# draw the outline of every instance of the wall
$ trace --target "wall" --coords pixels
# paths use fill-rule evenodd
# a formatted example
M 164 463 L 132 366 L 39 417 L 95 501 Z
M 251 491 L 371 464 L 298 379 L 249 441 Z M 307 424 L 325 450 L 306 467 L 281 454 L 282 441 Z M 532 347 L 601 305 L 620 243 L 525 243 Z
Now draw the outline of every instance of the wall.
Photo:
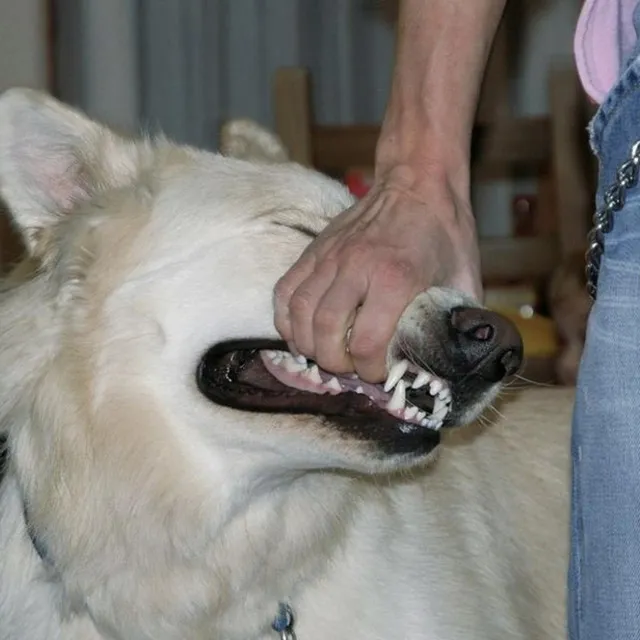
M 243 116 L 272 126 L 270 83 L 276 67 L 290 65 L 303 65 L 311 68 L 315 90 L 315 114 L 318 121 L 347 123 L 380 120 L 384 109 L 391 69 L 394 34 L 391 26 L 379 18 L 374 2 L 363 0 L 216 0 L 190 0 L 185 4 L 166 2 L 160 5 L 152 0 L 138 0 L 141 41 L 142 115 L 149 128 L 160 124 L 171 135 L 188 141 L 215 146 L 218 129 L 225 118 Z
M 0 0 L 0 91 L 12 86 L 21 85 L 36 88 L 45 88 L 47 84 L 47 58 L 46 23 L 41 0 Z

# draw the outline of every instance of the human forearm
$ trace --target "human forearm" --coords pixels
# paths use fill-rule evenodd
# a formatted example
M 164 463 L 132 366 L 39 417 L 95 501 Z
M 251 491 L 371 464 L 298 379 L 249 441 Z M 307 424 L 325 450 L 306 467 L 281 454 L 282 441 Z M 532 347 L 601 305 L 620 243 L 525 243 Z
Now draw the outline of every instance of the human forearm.
M 470 138 L 483 71 L 505 0 L 405 0 L 401 8 L 397 57 L 392 89 L 376 153 L 376 178 L 368 194 L 333 220 L 278 283 L 275 290 L 275 324 L 284 341 L 325 370 L 340 373 L 354 371 L 366 382 L 380 382 L 386 378 L 388 347 L 404 311 L 417 295 L 435 286 L 450 287 L 481 301 L 482 288 L 478 244 L 469 195 L 469 156 Z
M 441 172 L 463 189 L 468 189 L 469 152 L 471 135 L 481 83 L 494 37 L 506 0 L 402 0 L 399 20 L 396 65 L 390 97 L 377 150 L 377 172 L 382 173 L 402 170 L 404 180 L 419 183 L 423 176 Z

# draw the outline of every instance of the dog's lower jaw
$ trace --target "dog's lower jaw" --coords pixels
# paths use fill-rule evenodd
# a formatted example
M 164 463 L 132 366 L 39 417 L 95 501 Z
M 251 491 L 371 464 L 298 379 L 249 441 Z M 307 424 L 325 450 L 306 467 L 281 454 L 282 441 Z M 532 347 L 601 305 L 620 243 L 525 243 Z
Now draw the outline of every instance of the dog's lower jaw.
M 7 601 L 0 609 L 1 620 L 15 620 L 15 635 L 0 636 L 4 640 L 23 640 L 24 625 L 30 620 L 28 609 L 37 606 L 43 621 L 35 623 L 29 640 L 49 640 L 57 634 L 65 640 L 123 639 L 149 637 L 159 640 L 209 640 L 213 637 L 240 640 L 267 636 L 279 602 L 303 595 L 307 583 L 318 579 L 327 568 L 327 558 L 331 558 L 344 540 L 362 494 L 362 480 L 320 471 L 294 480 L 295 490 L 288 491 L 285 486 L 269 494 L 268 499 L 253 501 L 224 527 L 216 538 L 200 549 L 188 549 L 189 540 L 175 541 L 186 548 L 166 550 L 164 557 L 149 557 L 145 567 L 131 556 L 127 566 L 91 588 L 74 581 L 74 575 L 82 575 L 82 568 L 70 567 L 59 581 L 50 579 L 28 536 L 20 511 L 22 503 L 14 478 L 6 478 L 0 508 L 15 510 L 20 532 L 0 532 L 1 536 L 12 535 L 11 541 L 0 540 L 11 554 L 0 561 L 30 567 L 22 573 L 31 603 Z M 68 582 L 68 590 L 84 594 L 83 608 L 67 600 L 62 581 Z M 43 593 L 41 602 L 33 600 L 39 593 Z M 20 593 L 13 585 L 10 596 Z M 135 545 L 138 549 L 144 546 L 137 540 Z M 55 601 L 60 608 L 50 608 Z

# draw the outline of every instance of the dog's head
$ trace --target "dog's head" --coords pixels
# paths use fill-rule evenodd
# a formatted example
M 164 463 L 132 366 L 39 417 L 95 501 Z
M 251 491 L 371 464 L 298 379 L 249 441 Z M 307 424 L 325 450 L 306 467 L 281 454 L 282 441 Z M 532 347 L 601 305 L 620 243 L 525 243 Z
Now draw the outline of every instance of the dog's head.
M 254 164 L 156 140 L 129 141 L 49 98 L 27 91 L 14 89 L 0 99 L 0 186 L 31 256 L 41 263 L 37 277 L 10 292 L 3 301 L 0 356 L 4 378 L 0 391 L 19 404 L 21 383 L 28 413 L 41 417 L 40 448 L 71 456 L 71 445 L 100 458 L 104 449 L 115 450 L 113 465 L 124 464 L 119 455 L 132 455 L 138 445 L 151 462 L 151 452 L 182 460 L 183 469 L 224 469 L 240 450 L 243 467 L 268 458 L 291 470 L 334 467 L 368 472 L 405 466 L 423 458 L 439 442 L 438 428 L 470 422 L 492 400 L 504 378 L 519 366 L 522 353 L 521 339 L 511 323 L 452 290 L 433 289 L 417 297 L 404 313 L 388 351 L 389 377 L 386 385 L 369 385 L 352 376 L 335 377 L 288 353 L 272 326 L 272 291 L 277 280 L 332 217 L 351 204 L 350 195 L 336 182 L 293 164 Z
M 353 472 L 375 473 L 407 468 L 425 460 L 439 442 L 439 426 L 470 422 L 495 396 L 504 378 L 520 364 L 522 346 L 514 326 L 452 291 L 434 289 L 421 295 L 406 309 L 388 351 L 388 385 L 369 385 L 351 377 L 335 377 L 287 353 L 273 326 L 272 292 L 277 281 L 331 218 L 352 203 L 345 189 L 327 178 L 292 164 L 254 164 L 156 140 L 128 141 L 54 100 L 30 91 L 12 90 L 0 98 L 0 189 L 28 249 L 28 263 L 0 293 L 0 430 L 9 433 L 10 485 L 17 491 L 39 549 L 55 568 L 64 613 L 87 611 L 108 637 L 232 637 L 255 637 L 281 593 L 289 593 L 299 579 L 301 562 L 323 562 L 323 549 L 341 538 L 336 532 L 348 518 Z M 36 564 L 34 545 L 21 552 Z

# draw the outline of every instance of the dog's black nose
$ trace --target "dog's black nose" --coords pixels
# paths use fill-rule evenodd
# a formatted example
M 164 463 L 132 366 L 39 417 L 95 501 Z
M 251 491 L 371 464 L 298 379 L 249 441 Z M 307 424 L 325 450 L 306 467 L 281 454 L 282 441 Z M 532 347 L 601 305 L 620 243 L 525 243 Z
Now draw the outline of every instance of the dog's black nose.
M 490 381 L 496 382 L 517 371 L 522 363 L 523 347 L 521 335 L 512 321 L 500 314 L 483 308 L 457 307 L 452 310 L 450 317 L 450 329 L 455 347 L 454 362 L 468 373 L 472 372 Z

